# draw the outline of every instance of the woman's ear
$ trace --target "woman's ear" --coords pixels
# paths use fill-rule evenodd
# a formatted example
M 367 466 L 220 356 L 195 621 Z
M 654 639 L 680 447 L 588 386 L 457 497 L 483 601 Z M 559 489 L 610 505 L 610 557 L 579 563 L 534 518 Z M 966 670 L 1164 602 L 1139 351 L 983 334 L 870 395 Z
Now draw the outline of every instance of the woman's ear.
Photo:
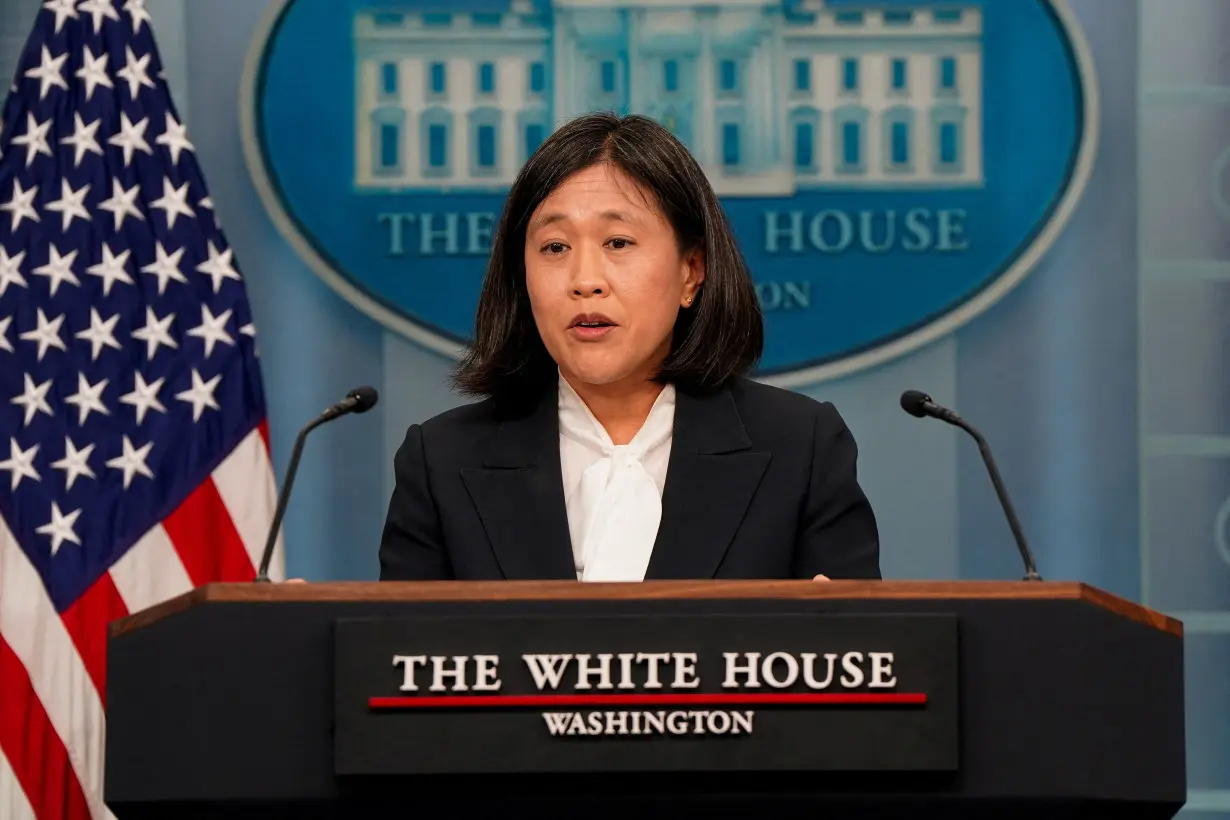
M 706 269 L 705 264 L 705 255 L 703 249 L 699 247 L 686 253 L 682 260 L 683 288 L 681 298 L 681 302 L 684 307 L 690 307 L 704 281 Z

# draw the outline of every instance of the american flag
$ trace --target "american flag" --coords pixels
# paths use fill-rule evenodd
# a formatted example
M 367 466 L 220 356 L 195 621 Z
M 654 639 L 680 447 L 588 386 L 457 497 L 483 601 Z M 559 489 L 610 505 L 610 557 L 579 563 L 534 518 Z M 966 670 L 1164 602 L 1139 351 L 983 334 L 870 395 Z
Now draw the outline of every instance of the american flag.
M 0 135 L 0 816 L 7 820 L 111 817 L 103 799 L 106 629 L 108 622 L 209 582 L 252 580 L 275 503 L 261 372 L 244 280 L 215 216 L 196 153 L 170 97 L 143 0 L 46 0 L 36 18 L 3 108 Z M 271 576 L 281 579 L 280 551 Z

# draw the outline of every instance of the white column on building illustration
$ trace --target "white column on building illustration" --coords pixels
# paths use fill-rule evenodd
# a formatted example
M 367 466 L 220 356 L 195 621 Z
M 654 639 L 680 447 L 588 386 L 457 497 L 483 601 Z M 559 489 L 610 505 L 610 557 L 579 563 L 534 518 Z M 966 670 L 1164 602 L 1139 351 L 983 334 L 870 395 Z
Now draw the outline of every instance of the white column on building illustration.
M 786 100 L 792 87 L 790 83 L 793 79 L 793 61 L 788 59 L 783 39 L 782 22 L 781 15 L 773 17 L 773 24 L 767 40 L 770 53 L 770 69 L 771 91 L 766 102 L 769 110 L 765 120 L 769 125 L 770 137 L 774 142 L 770 147 L 770 160 L 776 163 L 782 163 L 788 168 L 793 167 L 793 158 L 788 149 L 792 139 L 788 129 Z M 790 72 L 788 81 L 784 74 Z
M 698 9 L 695 13 L 697 22 L 701 35 L 700 47 L 697 62 L 697 87 L 699 99 L 697 122 L 699 126 L 695 132 L 695 142 L 697 158 L 702 166 L 715 164 L 714 135 L 717 130 L 715 112 L 715 69 L 713 57 L 713 45 L 715 13 L 707 9 Z
M 399 72 L 405 113 L 404 126 L 401 136 L 401 148 L 404 158 L 402 179 L 406 181 L 416 181 L 421 179 L 425 151 L 422 146 L 422 132 L 421 115 L 424 107 L 425 93 L 424 84 L 426 75 L 423 61 L 419 59 L 402 60 L 402 66 Z
M 909 90 L 909 103 L 914 113 L 913 144 L 911 157 L 914 178 L 929 178 L 933 176 L 933 142 L 930 118 L 931 103 L 934 98 L 935 79 L 934 68 L 934 59 L 926 53 L 915 53 L 907 56 L 907 66 Z
M 775 155 L 780 156 L 781 151 L 773 151 L 773 142 L 783 139 L 784 130 L 780 125 L 777 113 L 782 99 L 782 91 L 775 79 L 777 68 L 781 61 L 781 54 L 775 47 L 775 42 L 766 35 L 757 45 L 755 51 L 759 68 L 760 85 L 755 87 L 766 89 L 766 93 L 752 96 L 758 133 L 757 140 L 758 165 L 762 169 L 773 166 Z
M 982 55 L 980 49 L 974 49 L 961 55 L 958 60 L 958 81 L 960 85 L 960 99 L 967 112 L 964 127 L 963 146 L 964 174 L 970 179 L 979 179 L 983 178 L 982 155 L 982 124 L 983 120 L 981 107 L 982 93 L 981 83 L 982 75 Z
M 372 141 L 371 119 L 375 105 L 375 79 L 376 69 L 373 59 L 363 59 L 359 66 L 357 82 L 357 103 L 355 107 L 355 128 L 356 148 L 354 160 L 356 164 L 355 172 L 358 180 L 365 183 L 372 178 L 372 162 L 370 154 Z
M 741 107 L 744 115 L 743 160 L 746 166 L 755 171 L 762 171 L 767 157 L 764 149 L 769 125 L 765 118 L 765 102 L 772 97 L 770 80 L 765 70 L 765 51 L 763 44 L 757 43 L 746 53 L 747 75 L 741 91 Z
M 642 8 L 624 10 L 625 21 L 624 40 L 626 55 L 626 73 L 628 85 L 625 91 L 629 111 L 636 112 L 646 111 L 646 102 L 656 96 L 656 83 L 661 82 L 660 77 L 655 76 L 642 61 L 640 45 L 641 33 L 648 28 L 645 24 L 646 11 Z

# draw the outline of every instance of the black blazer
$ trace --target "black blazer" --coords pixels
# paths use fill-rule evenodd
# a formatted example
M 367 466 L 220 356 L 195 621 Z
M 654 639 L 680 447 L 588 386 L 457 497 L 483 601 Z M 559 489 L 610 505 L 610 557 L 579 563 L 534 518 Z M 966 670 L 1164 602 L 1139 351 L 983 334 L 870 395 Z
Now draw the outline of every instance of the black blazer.
M 646 579 L 809 579 L 820 573 L 832 579 L 880 579 L 878 533 L 873 511 L 856 478 L 856 441 L 834 407 L 799 394 L 740 378 L 721 390 L 700 394 L 677 389 L 675 427 L 664 490 L 662 517 Z M 517 414 L 501 414 L 490 400 L 453 409 L 409 429 L 393 461 L 396 481 L 379 550 L 381 580 L 576 579 L 562 484 L 558 435 L 557 390 L 552 386 L 533 408 Z

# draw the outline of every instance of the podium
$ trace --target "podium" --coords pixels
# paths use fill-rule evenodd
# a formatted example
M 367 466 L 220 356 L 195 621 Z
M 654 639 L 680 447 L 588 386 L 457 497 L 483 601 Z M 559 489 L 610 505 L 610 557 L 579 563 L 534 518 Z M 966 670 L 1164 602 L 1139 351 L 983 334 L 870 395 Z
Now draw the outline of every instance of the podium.
M 721 817 L 1170 818 L 1186 796 L 1182 623 L 1085 584 L 1049 582 L 925 582 L 667 581 L 591 584 L 562 581 L 209 585 L 111 624 L 108 651 L 105 799 L 117 818 L 347 818 L 449 815 L 472 817 Z

